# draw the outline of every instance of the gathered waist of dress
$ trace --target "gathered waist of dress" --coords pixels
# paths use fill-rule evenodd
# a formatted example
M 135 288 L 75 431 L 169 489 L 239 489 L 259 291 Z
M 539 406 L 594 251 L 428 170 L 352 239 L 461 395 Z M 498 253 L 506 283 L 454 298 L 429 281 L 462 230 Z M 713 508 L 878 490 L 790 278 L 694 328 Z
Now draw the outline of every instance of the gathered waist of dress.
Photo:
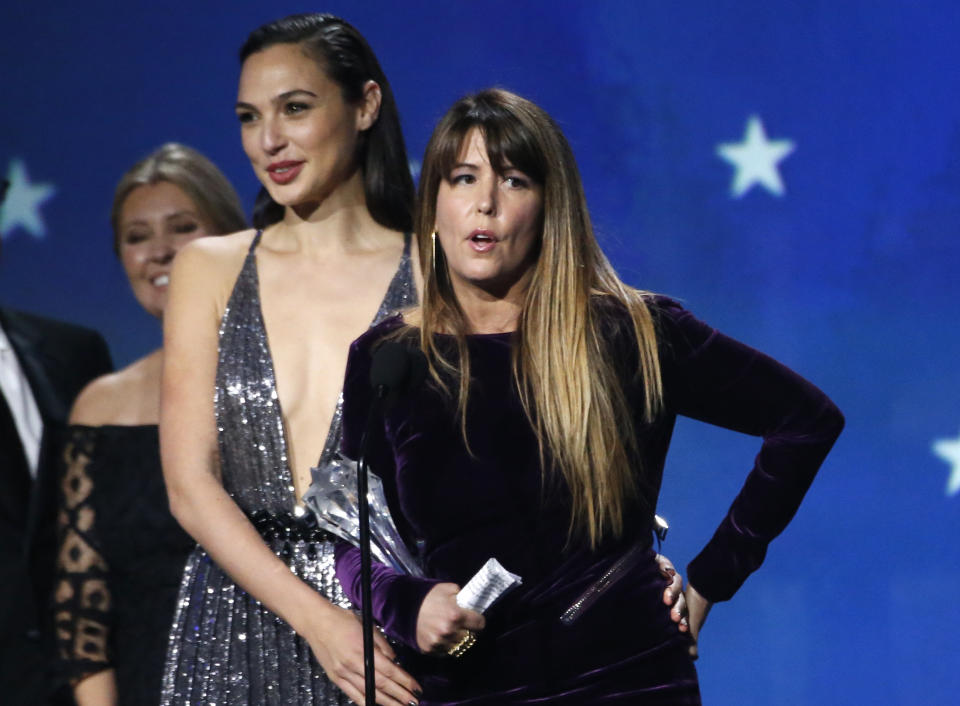
M 290 512 L 280 512 L 264 510 L 259 510 L 248 516 L 250 520 L 259 533 L 268 543 L 275 540 L 317 542 L 328 541 L 333 542 L 337 541 L 336 537 L 327 531 L 319 527 L 313 514 L 309 512 L 298 516 Z

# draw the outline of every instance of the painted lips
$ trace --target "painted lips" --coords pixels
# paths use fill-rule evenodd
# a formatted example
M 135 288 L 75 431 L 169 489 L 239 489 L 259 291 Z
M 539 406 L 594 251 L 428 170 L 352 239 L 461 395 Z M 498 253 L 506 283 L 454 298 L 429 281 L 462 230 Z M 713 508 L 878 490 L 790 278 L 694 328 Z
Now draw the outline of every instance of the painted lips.
M 291 182 L 299 174 L 302 169 L 304 162 L 300 161 L 285 161 L 271 164 L 267 168 L 268 175 L 274 183 L 282 185 Z

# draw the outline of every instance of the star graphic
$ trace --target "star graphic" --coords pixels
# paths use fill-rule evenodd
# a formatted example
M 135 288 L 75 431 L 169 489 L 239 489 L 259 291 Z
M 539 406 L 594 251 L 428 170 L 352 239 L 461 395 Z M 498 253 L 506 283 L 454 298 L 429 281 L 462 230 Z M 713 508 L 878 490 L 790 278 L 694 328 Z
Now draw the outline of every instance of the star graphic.
M 0 209 L 0 236 L 7 238 L 17 227 L 21 228 L 36 238 L 43 238 L 46 234 L 46 227 L 40 211 L 41 205 L 56 193 L 56 188 L 51 184 L 30 184 L 24 161 L 15 158 L 10 164 L 7 177 L 10 183 L 3 205 Z
M 796 148 L 792 140 L 768 140 L 761 118 L 752 115 L 748 120 L 742 143 L 722 143 L 717 146 L 717 155 L 734 166 L 736 171 L 731 188 L 732 197 L 739 198 L 746 194 L 753 186 L 759 184 L 774 196 L 782 196 L 785 191 L 778 169 L 778 164 Z
M 955 439 L 943 439 L 935 441 L 932 446 L 933 452 L 943 460 L 952 465 L 946 486 L 946 494 L 948 497 L 956 495 L 960 492 L 960 435 Z

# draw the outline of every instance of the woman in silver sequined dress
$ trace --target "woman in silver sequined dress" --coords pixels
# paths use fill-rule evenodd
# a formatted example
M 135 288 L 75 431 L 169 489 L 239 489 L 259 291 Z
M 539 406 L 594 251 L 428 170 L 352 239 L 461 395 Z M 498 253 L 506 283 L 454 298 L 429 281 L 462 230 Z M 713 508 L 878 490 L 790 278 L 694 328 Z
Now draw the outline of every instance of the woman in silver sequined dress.
M 200 545 L 186 565 L 170 642 L 161 698 L 163 704 L 339 704 L 364 698 L 361 629 L 335 579 L 331 539 L 304 521 L 298 501 L 310 482 L 310 468 L 339 445 L 340 392 L 349 343 L 384 316 L 416 301 L 409 235 L 413 193 L 396 107 L 388 84 L 369 46 L 350 24 L 326 15 L 291 16 L 256 30 L 243 46 L 237 108 L 244 148 L 263 187 L 254 221 L 259 230 L 195 241 L 181 251 L 174 268 L 166 317 L 161 419 L 162 459 L 173 514 Z M 394 663 L 391 647 L 379 638 L 376 646 L 377 704 L 416 704 L 419 685 Z

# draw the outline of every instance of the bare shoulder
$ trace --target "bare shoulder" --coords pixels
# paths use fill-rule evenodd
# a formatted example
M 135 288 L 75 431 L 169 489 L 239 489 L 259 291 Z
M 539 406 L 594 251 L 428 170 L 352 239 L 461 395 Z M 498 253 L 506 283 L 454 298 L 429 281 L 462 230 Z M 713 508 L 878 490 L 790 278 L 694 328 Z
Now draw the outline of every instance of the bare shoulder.
M 257 231 L 252 229 L 228 235 L 203 237 L 192 241 L 180 250 L 175 259 L 171 278 L 172 284 L 172 291 L 188 289 L 191 297 L 199 296 L 208 300 L 212 297 L 217 303 L 221 312 L 239 273 Z
M 210 274 L 239 270 L 257 231 L 251 229 L 227 235 L 202 237 L 191 241 L 179 251 L 175 261 L 177 269 L 188 272 L 202 267 Z
M 144 406 L 148 409 L 156 405 L 159 395 L 159 383 L 162 360 L 160 351 L 155 351 L 120 370 L 94 379 L 79 394 L 70 413 L 70 423 L 88 426 L 98 426 L 115 424 L 128 425 L 153 422 L 153 419 L 142 419 Z

